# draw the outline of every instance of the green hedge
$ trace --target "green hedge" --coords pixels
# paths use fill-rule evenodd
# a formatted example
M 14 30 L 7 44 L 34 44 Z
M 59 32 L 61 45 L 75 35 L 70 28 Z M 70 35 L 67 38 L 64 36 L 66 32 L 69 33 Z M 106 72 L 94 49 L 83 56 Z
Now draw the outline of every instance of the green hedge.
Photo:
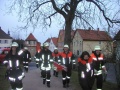
M 10 85 L 8 81 L 5 77 L 6 69 L 6 67 L 2 65 L 0 65 L 0 90 L 9 90 Z

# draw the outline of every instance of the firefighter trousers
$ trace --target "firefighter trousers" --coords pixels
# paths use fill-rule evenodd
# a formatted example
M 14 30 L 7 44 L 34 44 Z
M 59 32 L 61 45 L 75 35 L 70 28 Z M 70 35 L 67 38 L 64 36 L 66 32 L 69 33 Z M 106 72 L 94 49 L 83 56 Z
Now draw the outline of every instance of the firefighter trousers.
M 13 82 L 10 81 L 11 88 L 17 90 L 23 90 L 23 87 L 22 80 L 15 80 L 17 81 Z
M 51 74 L 50 70 L 45 71 L 47 70 L 42 70 L 41 72 L 43 79 L 43 83 L 44 85 L 46 81 L 48 86 L 49 84 L 50 86 L 50 79 L 51 75 L 50 72 Z
M 67 68 L 67 71 L 62 70 L 62 74 L 63 86 L 65 85 L 69 85 L 71 74 L 71 69 Z
M 91 85 L 92 81 L 87 78 L 80 78 L 79 81 L 80 79 L 80 83 L 82 90 L 92 90 L 92 86 L 94 85 Z M 90 82 L 91 82 L 91 83 L 90 84 Z
M 97 89 L 101 89 L 102 90 L 103 82 L 103 78 L 102 74 L 98 75 L 95 75 L 94 82 L 96 78 L 96 81 Z
M 23 61 L 23 65 L 26 72 L 28 72 L 28 61 Z

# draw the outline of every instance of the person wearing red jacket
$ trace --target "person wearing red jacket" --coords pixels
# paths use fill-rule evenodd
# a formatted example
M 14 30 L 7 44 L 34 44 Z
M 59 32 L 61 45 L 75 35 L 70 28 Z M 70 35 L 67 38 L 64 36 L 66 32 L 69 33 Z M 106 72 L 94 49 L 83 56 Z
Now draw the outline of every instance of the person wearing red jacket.
M 62 65 L 64 65 L 66 69 L 63 69 L 62 72 L 63 86 L 64 88 L 69 87 L 69 85 L 71 74 L 72 67 L 72 63 L 75 63 L 75 58 L 73 54 L 69 49 L 69 46 L 68 45 L 64 45 L 63 52 L 61 53 L 61 57 Z
M 84 51 L 78 59 L 78 74 L 79 82 L 83 90 L 92 90 L 92 87 L 94 83 L 94 79 L 93 66 L 92 59 L 87 51 Z
M 54 48 L 54 52 L 52 54 L 54 63 L 56 63 L 60 65 L 61 63 L 60 57 L 60 53 L 59 53 L 57 48 Z M 54 69 L 53 74 L 54 76 L 58 77 L 58 66 L 57 68 L 54 64 L 54 68 L 52 69 Z
M 101 54 L 101 50 L 100 46 L 95 46 L 94 51 L 91 55 L 93 61 L 94 67 L 94 73 L 95 79 L 97 79 L 96 83 L 97 87 L 97 90 L 102 90 L 103 82 L 103 75 L 102 77 L 103 70 L 107 75 L 107 71 L 105 66 L 105 62 L 102 52 Z

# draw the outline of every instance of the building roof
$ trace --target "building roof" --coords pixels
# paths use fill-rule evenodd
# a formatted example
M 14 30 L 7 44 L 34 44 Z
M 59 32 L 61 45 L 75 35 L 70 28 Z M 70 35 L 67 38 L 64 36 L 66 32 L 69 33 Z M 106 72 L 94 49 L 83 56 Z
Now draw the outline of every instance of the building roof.
M 64 42 L 65 30 L 60 30 L 59 33 L 58 37 L 59 41 L 57 42 Z M 73 39 L 75 32 L 75 30 L 71 30 L 71 39 Z M 59 38 L 60 38 L 60 39 L 59 40 Z
M 108 32 L 97 30 L 90 30 L 80 29 L 75 30 L 78 31 L 83 40 L 91 40 L 98 41 L 96 40 L 105 41 L 112 40 L 112 38 L 106 33 Z
M 31 32 L 28 37 L 25 39 L 28 41 L 37 41 L 37 40 Z
M 0 26 L 0 39 L 12 39 L 12 37 L 11 37 L 2 30 Z
M 114 40 L 120 40 L 120 29 L 116 35 L 115 34 Z
M 54 37 L 52 38 L 51 39 L 56 47 L 59 45 L 57 45 L 58 43 L 58 38 Z
M 50 43 L 51 38 L 49 38 L 43 43 L 47 42 Z

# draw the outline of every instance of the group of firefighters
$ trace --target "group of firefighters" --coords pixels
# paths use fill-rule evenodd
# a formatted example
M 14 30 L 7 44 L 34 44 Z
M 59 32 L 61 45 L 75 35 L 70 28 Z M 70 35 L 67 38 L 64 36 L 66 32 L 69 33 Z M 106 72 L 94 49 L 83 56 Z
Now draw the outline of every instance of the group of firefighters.
M 63 48 L 63 52 L 59 53 L 57 48 L 54 48 L 54 52 L 52 52 L 48 49 L 49 47 L 49 43 L 45 42 L 42 48 L 42 49 L 37 51 L 34 58 L 35 58 L 36 62 L 36 67 L 38 68 L 40 67 L 41 72 L 41 76 L 43 79 L 43 84 L 47 84 L 47 87 L 50 87 L 50 83 L 51 71 L 52 65 L 53 67 L 53 75 L 57 77 L 58 77 L 58 72 L 61 71 L 62 73 L 62 80 L 63 88 L 69 87 L 70 79 L 72 72 L 72 67 L 75 66 L 76 66 L 76 59 L 72 52 L 70 50 L 68 45 L 66 43 Z M 100 46 L 95 46 L 94 51 L 91 55 L 86 51 L 82 52 L 81 56 L 79 57 L 78 58 L 78 76 L 80 84 L 83 90 L 92 90 L 92 87 L 94 83 L 95 79 L 97 79 L 96 82 L 97 86 L 97 90 L 102 90 L 103 79 L 102 75 L 103 69 L 107 74 L 107 71 L 105 67 L 105 63 L 104 60 L 102 52 L 101 54 L 101 50 Z M 17 48 L 19 43 L 13 42 L 11 46 L 11 49 L 9 53 L 5 58 L 4 62 L 3 62 L 7 67 L 6 78 L 7 76 L 9 80 L 11 85 L 11 90 L 23 90 L 22 80 L 25 76 L 23 69 L 21 66 L 21 62 L 22 63 L 25 71 L 28 72 L 28 65 L 30 61 L 31 63 L 31 57 L 30 52 L 29 52 L 27 47 L 25 47 L 21 50 L 19 52 Z

